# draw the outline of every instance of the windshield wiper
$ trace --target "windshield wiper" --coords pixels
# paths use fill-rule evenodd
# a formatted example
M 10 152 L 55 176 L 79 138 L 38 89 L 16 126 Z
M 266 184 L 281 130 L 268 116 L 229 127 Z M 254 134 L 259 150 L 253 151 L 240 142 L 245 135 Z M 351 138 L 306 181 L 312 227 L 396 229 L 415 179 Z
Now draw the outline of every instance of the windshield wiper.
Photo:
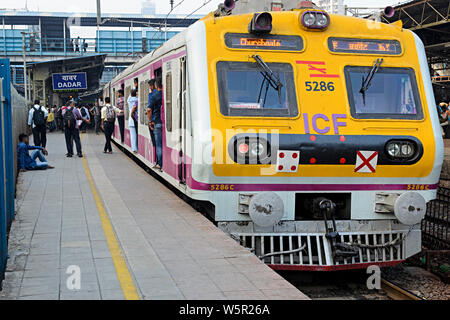
M 259 55 L 253 55 L 252 57 L 258 64 L 263 70 L 262 74 L 264 78 L 264 80 L 261 86 L 258 98 L 258 103 L 260 101 L 263 89 L 264 83 L 266 83 L 267 81 L 264 101 L 262 107 L 264 108 L 265 103 L 267 96 L 269 85 L 274 89 L 277 90 L 280 103 L 281 104 L 282 103 L 281 90 L 283 86 L 279 78 L 270 68 Z
M 361 88 L 359 92 L 363 95 L 363 102 L 365 106 L 366 91 L 370 88 L 370 87 L 375 74 L 377 73 L 380 67 L 384 60 L 383 58 L 378 58 L 366 78 L 362 75 L 362 84 Z

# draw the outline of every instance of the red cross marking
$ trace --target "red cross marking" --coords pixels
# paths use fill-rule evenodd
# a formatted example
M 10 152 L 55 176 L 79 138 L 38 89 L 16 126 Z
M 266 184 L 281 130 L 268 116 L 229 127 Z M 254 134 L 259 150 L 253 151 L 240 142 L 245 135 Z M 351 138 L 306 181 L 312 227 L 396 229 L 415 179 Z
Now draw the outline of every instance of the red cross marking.
M 374 172 L 376 171 L 370 163 L 371 160 L 375 158 L 378 154 L 378 152 L 374 152 L 370 157 L 366 159 L 360 151 L 357 151 L 358 158 L 359 156 L 363 162 L 360 166 L 355 169 L 355 172 L 357 172 L 363 168 L 363 167 L 367 166 L 372 173 L 376 173 Z

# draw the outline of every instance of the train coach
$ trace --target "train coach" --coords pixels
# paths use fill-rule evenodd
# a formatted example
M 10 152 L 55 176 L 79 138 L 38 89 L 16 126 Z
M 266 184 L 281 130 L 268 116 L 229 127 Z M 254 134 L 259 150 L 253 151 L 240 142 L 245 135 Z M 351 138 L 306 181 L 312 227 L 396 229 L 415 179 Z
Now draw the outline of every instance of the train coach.
M 331 15 L 317 8 L 301 8 L 289 11 L 230 15 L 234 2 L 228 0 L 216 11 L 206 16 L 121 73 L 104 88 L 104 94 L 116 102 L 118 90 L 124 90 L 126 99 L 137 84 L 139 102 L 138 159 L 152 169 L 156 158 L 149 132 L 146 114 L 149 78 L 161 78 L 163 86 L 163 167 L 155 172 L 190 198 L 208 202 L 214 207 L 212 217 L 219 227 L 273 268 L 283 270 L 337 270 L 363 268 L 375 264 L 382 266 L 394 265 L 422 250 L 420 224 L 424 216 L 427 202 L 435 198 L 443 159 L 443 146 L 424 46 L 416 34 L 402 28 L 401 22 L 386 24 L 347 16 Z M 123 147 L 131 151 L 129 129 L 126 125 Z M 116 122 L 115 141 L 121 145 L 119 130 Z M 125 105 L 125 119 L 130 116 Z

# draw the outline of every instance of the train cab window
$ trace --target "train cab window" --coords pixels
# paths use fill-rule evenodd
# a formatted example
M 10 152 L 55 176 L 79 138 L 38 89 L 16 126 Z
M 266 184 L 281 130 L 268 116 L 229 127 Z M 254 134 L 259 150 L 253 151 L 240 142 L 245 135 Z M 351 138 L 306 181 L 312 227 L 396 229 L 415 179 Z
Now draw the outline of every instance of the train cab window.
M 354 67 L 346 66 L 345 73 L 348 91 L 348 96 L 351 109 L 351 113 L 354 118 L 365 119 L 401 119 L 418 120 L 423 119 L 423 112 L 418 91 L 416 78 L 413 70 L 408 68 L 379 68 L 373 76 L 372 80 L 368 81 L 367 79 L 373 67 Z
M 263 117 L 296 117 L 298 114 L 298 108 L 295 87 L 294 74 L 292 66 L 286 63 L 267 63 L 267 65 L 282 85 L 277 88 L 264 70 L 258 63 L 242 62 L 228 62 L 222 61 L 217 64 L 220 106 L 221 113 L 226 116 Z
M 167 73 L 165 79 L 165 84 L 162 86 L 165 88 L 164 101 L 164 110 L 166 118 L 165 125 L 166 129 L 168 132 L 172 132 L 172 75 L 169 71 L 169 73 Z

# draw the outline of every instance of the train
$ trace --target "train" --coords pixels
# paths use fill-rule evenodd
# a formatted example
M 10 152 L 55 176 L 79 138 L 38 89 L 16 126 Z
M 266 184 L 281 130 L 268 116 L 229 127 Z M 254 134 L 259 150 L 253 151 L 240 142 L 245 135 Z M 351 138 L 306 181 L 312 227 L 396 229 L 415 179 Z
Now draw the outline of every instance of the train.
M 347 16 L 329 14 L 320 8 L 309 6 L 283 11 L 231 14 L 235 2 L 227 0 L 218 10 L 207 15 L 122 72 L 103 88 L 103 96 L 116 103 L 118 90 L 124 90 L 126 99 L 135 87 L 139 93 L 138 151 L 135 155 L 143 164 L 189 198 L 211 204 L 211 217 L 218 227 L 275 270 L 329 271 L 366 268 L 371 265 L 392 266 L 421 251 L 421 222 L 425 214 L 427 202 L 435 199 L 443 160 L 443 145 L 424 45 L 414 33 L 403 28 L 401 21 L 390 24 Z M 163 170 L 155 170 L 156 158 L 146 116 L 149 79 L 162 79 Z M 116 121 L 114 141 L 130 152 L 130 129 L 126 122 L 124 144 Z M 131 116 L 125 101 L 125 120 Z

